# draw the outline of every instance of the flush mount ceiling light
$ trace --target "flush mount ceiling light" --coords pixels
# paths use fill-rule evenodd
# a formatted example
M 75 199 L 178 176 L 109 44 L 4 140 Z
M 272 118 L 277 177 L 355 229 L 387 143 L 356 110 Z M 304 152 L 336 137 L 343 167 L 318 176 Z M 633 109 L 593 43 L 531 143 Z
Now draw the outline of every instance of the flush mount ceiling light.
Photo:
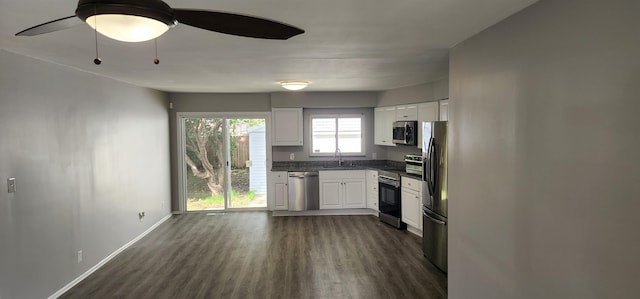
M 307 81 L 281 81 L 283 82 L 279 82 L 282 87 L 288 90 L 297 91 L 297 90 L 301 90 L 305 88 L 309 85 L 309 82 Z

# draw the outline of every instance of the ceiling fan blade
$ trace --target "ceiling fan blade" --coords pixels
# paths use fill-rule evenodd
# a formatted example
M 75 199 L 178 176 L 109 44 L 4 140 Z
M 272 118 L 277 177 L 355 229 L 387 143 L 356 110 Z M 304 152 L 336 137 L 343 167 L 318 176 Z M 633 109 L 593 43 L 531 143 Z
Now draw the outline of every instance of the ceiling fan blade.
M 228 34 L 247 37 L 266 39 L 272 39 L 285 40 L 297 35 L 306 32 L 299 28 L 282 23 L 262 18 L 223 12 L 183 9 L 174 9 L 175 18 L 181 23 L 207 30 Z
M 51 21 L 26 29 L 15 34 L 17 36 L 32 36 L 52 32 L 70 28 L 85 23 L 75 15 Z

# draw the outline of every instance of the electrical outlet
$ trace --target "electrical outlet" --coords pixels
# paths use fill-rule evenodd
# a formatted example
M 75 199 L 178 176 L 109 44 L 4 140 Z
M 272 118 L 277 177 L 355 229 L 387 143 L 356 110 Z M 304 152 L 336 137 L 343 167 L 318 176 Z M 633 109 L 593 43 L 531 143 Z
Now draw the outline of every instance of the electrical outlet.
M 8 193 L 15 193 L 16 191 L 16 189 L 15 178 L 13 177 L 7 179 L 8 191 Z
M 81 250 L 77 251 L 76 256 L 77 254 L 77 262 L 78 264 L 82 262 L 83 260 L 83 252 L 84 251 Z
M 290 153 L 289 159 L 292 160 L 296 159 L 295 158 L 295 154 L 294 153 Z

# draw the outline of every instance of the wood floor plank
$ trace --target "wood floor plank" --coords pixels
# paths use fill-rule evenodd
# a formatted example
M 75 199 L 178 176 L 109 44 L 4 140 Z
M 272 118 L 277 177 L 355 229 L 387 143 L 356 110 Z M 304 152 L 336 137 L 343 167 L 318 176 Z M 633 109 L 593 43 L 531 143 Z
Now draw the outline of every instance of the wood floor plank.
M 400 231 L 380 222 L 374 216 L 319 216 L 273 217 L 267 212 L 228 212 L 223 215 L 190 214 L 176 215 L 120 254 L 66 293 L 60 298 L 447 298 L 447 277 L 427 261 L 422 254 L 420 238 L 405 231 Z

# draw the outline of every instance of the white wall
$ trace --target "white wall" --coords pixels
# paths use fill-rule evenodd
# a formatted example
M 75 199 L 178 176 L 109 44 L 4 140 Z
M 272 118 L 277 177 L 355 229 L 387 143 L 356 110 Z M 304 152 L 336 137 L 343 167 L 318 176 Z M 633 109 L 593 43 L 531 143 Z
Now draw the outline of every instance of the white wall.
M 0 209 L 0 298 L 44 298 L 52 294 L 169 214 L 170 194 L 167 96 L 163 93 L 142 88 L 0 50 Z M 6 181 L 7 177 L 16 177 L 17 193 L 7 193 Z M 75 253 L 83 249 L 84 261 L 78 265 Z M 147 217 L 141 223 L 136 215 L 144 209 Z
M 543 0 L 457 46 L 451 51 L 450 72 L 450 156 L 449 298 L 636 298 L 640 292 L 638 273 L 640 266 L 640 118 L 640 17 L 640 2 L 628 0 Z

